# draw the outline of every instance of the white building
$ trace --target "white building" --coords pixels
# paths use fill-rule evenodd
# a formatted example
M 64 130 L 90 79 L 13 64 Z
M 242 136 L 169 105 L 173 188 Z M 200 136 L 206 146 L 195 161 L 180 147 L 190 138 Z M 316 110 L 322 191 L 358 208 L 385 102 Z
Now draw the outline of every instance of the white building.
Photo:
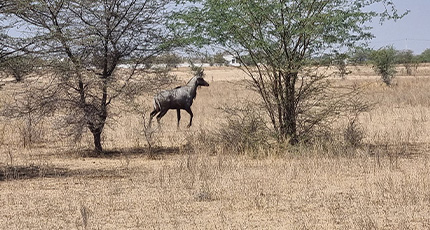
M 226 62 L 228 66 L 240 66 L 240 63 L 238 62 L 236 57 L 230 54 L 224 54 L 223 57 Z

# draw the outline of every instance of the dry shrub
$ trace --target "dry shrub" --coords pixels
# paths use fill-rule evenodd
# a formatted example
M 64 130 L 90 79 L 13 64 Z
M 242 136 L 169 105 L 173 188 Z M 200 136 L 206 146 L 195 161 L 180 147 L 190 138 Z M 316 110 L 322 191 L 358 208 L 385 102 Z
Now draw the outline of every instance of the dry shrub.
M 222 124 L 216 134 L 220 142 L 226 148 L 241 153 L 250 152 L 254 153 L 262 150 L 266 150 L 270 147 L 269 143 L 271 135 L 269 130 L 261 116 L 250 109 L 250 107 L 245 107 L 247 108 L 229 110 L 230 116 L 224 124 Z
M 343 132 L 343 136 L 345 143 L 345 145 L 355 148 L 362 146 L 364 137 L 365 137 L 365 132 L 357 121 L 356 119 L 351 119 L 346 126 L 345 130 Z
M 195 152 L 209 152 L 209 154 L 215 154 L 224 152 L 248 155 L 252 157 L 263 157 L 271 155 L 276 155 L 288 153 L 299 154 L 309 154 L 307 153 L 326 155 L 352 155 L 356 153 L 358 149 L 363 148 L 363 141 L 365 133 L 358 120 L 358 116 L 364 110 L 353 110 L 344 120 L 344 125 L 341 121 L 333 127 L 323 126 L 308 133 L 308 138 L 296 145 L 292 145 L 288 144 L 288 140 L 283 142 L 279 142 L 274 131 L 268 126 L 269 122 L 265 119 L 264 113 L 255 106 L 249 103 L 241 103 L 232 107 L 224 107 L 220 109 L 226 116 L 225 122 L 220 124 L 219 128 L 208 130 L 202 130 L 189 138 L 188 143 Z
M 319 132 L 314 134 L 309 141 L 300 143 L 296 146 L 288 146 L 284 147 L 287 151 L 294 154 L 303 155 L 313 155 L 336 156 L 352 156 L 360 152 L 365 146 L 364 140 L 365 136 L 365 132 L 360 124 L 356 118 L 354 119 L 348 119 L 344 125 L 340 125 L 339 127 L 331 129 L 319 130 Z
M 201 130 L 197 134 L 190 137 L 188 141 L 196 152 L 200 152 L 205 150 L 211 153 L 220 153 L 227 152 L 231 153 L 248 154 L 253 156 L 262 155 L 267 155 L 267 153 L 271 148 L 271 143 L 274 139 L 270 130 L 267 126 L 263 116 L 247 104 L 242 104 L 242 106 L 226 107 L 220 108 L 226 116 L 226 121 L 220 124 L 219 128 L 208 130 Z

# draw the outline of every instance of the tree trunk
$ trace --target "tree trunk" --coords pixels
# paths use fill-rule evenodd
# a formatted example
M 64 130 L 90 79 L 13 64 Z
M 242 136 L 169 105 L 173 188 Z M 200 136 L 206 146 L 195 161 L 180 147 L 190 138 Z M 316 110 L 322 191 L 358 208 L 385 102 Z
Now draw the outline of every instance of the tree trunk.
M 101 142 L 101 136 L 104 128 L 104 124 L 106 119 L 106 116 L 103 115 L 98 117 L 98 120 L 91 122 L 88 123 L 88 127 L 93 135 L 94 143 L 94 151 L 99 154 L 103 152 L 103 150 Z
M 298 143 L 297 130 L 297 126 L 295 108 L 295 104 L 293 103 L 287 102 L 288 103 L 284 104 L 285 107 L 283 108 L 284 114 L 283 119 L 284 120 L 280 121 L 281 125 L 280 128 L 281 136 L 284 140 L 288 140 L 290 144 L 294 145 Z
M 106 119 L 107 119 L 107 77 L 103 77 L 103 81 L 102 94 L 103 94 L 100 106 L 96 111 L 91 111 L 92 114 L 93 112 L 93 116 L 86 116 L 89 117 L 93 117 L 93 120 L 88 123 L 89 124 L 89 128 L 93 135 L 94 139 L 94 151 L 97 153 L 102 153 L 103 149 L 101 143 L 101 135 L 103 131 Z
M 282 137 L 289 141 L 289 143 L 293 145 L 298 143 L 297 130 L 297 122 L 296 104 L 295 100 L 296 96 L 295 84 L 297 77 L 297 71 L 292 73 L 287 73 L 282 76 L 286 76 L 284 79 L 285 88 L 284 91 L 284 95 L 282 104 L 283 108 L 282 107 L 283 117 L 282 115 L 283 120 L 280 121 L 281 127 L 281 133 Z
M 86 114 L 87 119 L 89 119 L 87 122 L 88 128 L 91 132 L 93 134 L 94 144 L 94 151 L 97 153 L 102 153 L 103 149 L 101 143 L 101 135 L 103 131 L 105 122 L 107 117 L 105 109 L 100 115 L 100 113 L 87 109 Z
M 284 124 L 286 126 L 284 135 L 289 139 L 289 143 L 293 145 L 298 143 L 297 130 L 296 114 L 295 109 L 296 109 L 295 106 L 294 102 L 290 103 L 289 101 L 289 106 L 285 109 L 287 110 L 286 113 Z
M 102 153 L 103 149 L 101 143 L 101 133 L 103 132 L 99 131 L 101 132 L 92 132 L 94 140 L 94 151 L 97 153 Z

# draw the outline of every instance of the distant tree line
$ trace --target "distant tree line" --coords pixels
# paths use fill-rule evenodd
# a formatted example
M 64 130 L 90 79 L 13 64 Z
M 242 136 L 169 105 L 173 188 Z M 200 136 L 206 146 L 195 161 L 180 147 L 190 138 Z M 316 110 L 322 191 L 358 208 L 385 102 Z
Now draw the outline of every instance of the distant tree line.
M 414 54 L 412 50 L 397 50 L 390 46 L 386 46 L 376 50 L 368 48 L 357 49 L 353 52 L 342 54 L 344 61 L 350 64 L 372 64 L 374 60 L 374 54 L 380 50 L 393 49 L 393 54 L 394 62 L 395 64 L 422 63 L 430 63 L 430 48 L 426 49 L 420 54 Z M 339 56 L 337 56 L 335 51 L 335 55 L 331 54 L 324 54 L 320 56 L 311 58 L 313 60 L 313 64 L 331 65 L 332 64 L 339 60 Z
M 417 69 L 421 63 L 430 63 L 430 49 L 427 49 L 418 55 L 415 55 L 412 50 L 397 50 L 392 46 L 386 46 L 377 50 L 366 48 L 360 48 L 348 53 L 341 53 L 335 52 L 328 54 L 324 54 L 318 57 L 310 58 L 310 65 L 316 65 L 335 66 L 338 70 L 340 77 L 344 78 L 344 77 L 351 72 L 347 70 L 347 65 L 370 65 L 381 78 L 386 85 L 391 85 L 393 77 L 397 73 L 396 66 L 399 65 L 403 65 L 406 71 L 406 75 L 413 75 L 413 69 Z

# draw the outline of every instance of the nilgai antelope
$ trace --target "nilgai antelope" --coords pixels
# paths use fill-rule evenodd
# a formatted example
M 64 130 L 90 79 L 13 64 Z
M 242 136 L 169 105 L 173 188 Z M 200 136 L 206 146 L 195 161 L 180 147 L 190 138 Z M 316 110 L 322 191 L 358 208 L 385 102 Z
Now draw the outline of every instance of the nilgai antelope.
M 197 86 L 209 86 L 209 83 L 203 79 L 203 71 L 199 71 L 185 86 L 180 86 L 173 89 L 169 90 L 162 91 L 154 96 L 154 110 L 150 113 L 149 126 L 151 126 L 151 122 L 154 116 L 158 113 L 157 117 L 157 121 L 160 126 L 160 119 L 166 114 L 168 110 L 172 109 L 176 109 L 177 113 L 177 126 L 179 129 L 179 123 L 181 118 L 180 111 L 182 109 L 188 112 L 190 116 L 190 120 L 188 126 L 189 128 L 192 124 L 193 114 L 191 110 L 191 106 L 196 96 Z

